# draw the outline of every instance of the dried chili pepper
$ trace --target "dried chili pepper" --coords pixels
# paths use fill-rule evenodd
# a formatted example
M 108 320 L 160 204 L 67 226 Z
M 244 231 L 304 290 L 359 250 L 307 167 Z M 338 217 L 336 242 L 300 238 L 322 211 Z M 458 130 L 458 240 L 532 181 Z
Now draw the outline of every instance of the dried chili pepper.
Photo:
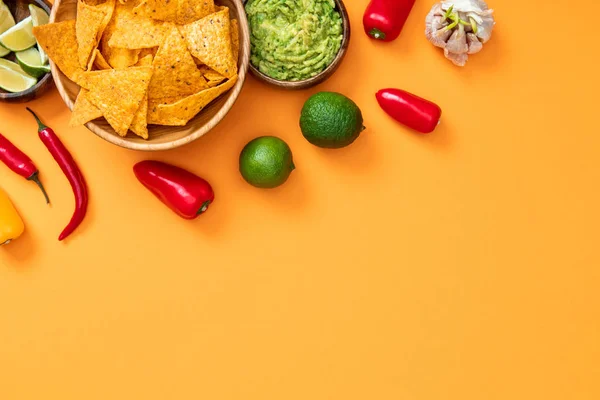
M 206 211 L 208 207 L 214 200 L 214 193 L 212 188 L 207 181 L 181 168 L 161 162 L 148 160 L 137 163 L 134 167 L 134 172 L 139 181 L 159 199 L 181 217 L 187 219 L 193 219 Z
M 381 108 L 392 117 L 399 122 L 413 129 L 422 133 L 429 133 L 433 131 L 439 123 L 442 111 L 440 107 L 433 103 L 420 97 L 399 89 L 384 89 L 377 92 L 376 97 Z
M 74 213 L 70 221 L 60 235 L 58 240 L 61 241 L 70 235 L 80 224 L 84 218 L 87 210 L 88 200 L 87 186 L 84 178 L 80 170 L 69 152 L 52 129 L 44 125 L 37 116 L 31 109 L 26 108 L 34 117 L 38 124 L 38 132 L 41 140 L 47 148 L 69 181 L 74 193 L 76 206 Z
M 4 136 L 0 133 L 0 160 L 14 172 L 27 179 L 36 183 L 41 190 L 46 200 L 47 204 L 50 202 L 47 194 L 39 178 L 39 171 L 30 158 L 19 149 Z
M 395 40 L 400 34 L 416 0 L 372 0 L 369 4 L 363 16 L 363 23 L 365 31 L 371 38 L 387 42 Z

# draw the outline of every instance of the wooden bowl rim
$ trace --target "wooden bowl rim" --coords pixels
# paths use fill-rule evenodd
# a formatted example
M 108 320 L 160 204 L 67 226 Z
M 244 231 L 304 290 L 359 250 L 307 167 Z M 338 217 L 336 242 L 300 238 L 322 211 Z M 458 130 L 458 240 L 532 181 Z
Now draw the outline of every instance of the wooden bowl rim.
M 92 121 L 85 124 L 86 128 L 98 136 L 107 141 L 118 146 L 132 150 L 149 151 L 162 151 L 176 148 L 192 142 L 203 136 L 220 123 L 233 106 L 241 92 L 247 73 L 250 53 L 249 34 L 248 22 L 240 0 L 232 0 L 233 2 L 240 3 L 243 13 L 239 13 L 240 45 L 244 47 L 245 51 L 240 51 L 240 55 L 244 55 L 238 69 L 238 79 L 236 83 L 225 95 L 229 97 L 216 114 L 203 125 L 196 130 L 184 137 L 179 139 L 164 143 L 140 142 L 133 142 L 125 138 L 104 129 L 96 124 Z M 52 75 L 60 95 L 68 108 L 72 111 L 74 103 L 67 94 L 62 79 L 68 79 L 62 74 L 54 63 L 50 61 Z M 50 17 L 50 23 L 54 22 L 62 0 L 55 0 Z M 189 122 L 192 123 L 193 119 Z
M 349 17 L 346 7 L 343 0 L 334 0 L 342 18 L 343 26 L 343 36 L 341 46 L 335 58 L 327 68 L 318 74 L 310 78 L 299 81 L 286 81 L 273 78 L 263 73 L 249 61 L 249 69 L 256 78 L 266 83 L 282 88 L 292 90 L 299 90 L 311 88 L 327 80 L 339 67 L 346 54 L 351 36 L 351 29 Z
M 12 102 L 16 102 L 21 99 L 25 99 L 31 96 L 36 94 L 39 90 L 44 88 L 49 82 L 53 77 L 51 72 L 45 74 L 35 85 L 28 89 L 24 91 L 16 93 L 0 92 L 0 101 Z M 28 0 L 29 4 L 34 3 L 42 8 L 49 14 L 51 13 L 52 5 L 46 0 Z

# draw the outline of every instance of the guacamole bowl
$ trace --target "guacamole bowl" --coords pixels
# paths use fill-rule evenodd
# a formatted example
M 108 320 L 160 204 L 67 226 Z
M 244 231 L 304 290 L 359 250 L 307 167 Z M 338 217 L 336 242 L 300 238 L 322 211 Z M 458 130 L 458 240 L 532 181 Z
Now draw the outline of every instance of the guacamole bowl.
M 309 88 L 317 85 L 328 79 L 338 68 L 345 57 L 350 40 L 351 34 L 350 22 L 346 8 L 342 0 L 334 0 L 335 4 L 335 11 L 339 12 L 342 22 L 342 39 L 340 47 L 337 53 L 330 64 L 323 70 L 317 74 L 307 79 L 294 81 L 290 80 L 282 80 L 274 78 L 262 72 L 251 62 L 249 64 L 249 69 L 252 75 L 260 81 L 271 85 L 290 90 L 300 90 Z

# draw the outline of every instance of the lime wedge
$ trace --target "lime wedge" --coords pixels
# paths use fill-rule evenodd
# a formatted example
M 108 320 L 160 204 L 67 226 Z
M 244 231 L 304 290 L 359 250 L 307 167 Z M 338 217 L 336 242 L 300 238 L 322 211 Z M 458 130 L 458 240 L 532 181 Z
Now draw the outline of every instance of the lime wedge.
M 31 4 L 30 3 L 29 8 L 30 14 L 32 18 L 32 22 L 34 27 L 41 25 L 49 24 L 49 17 L 45 10 L 35 5 Z M 48 58 L 42 48 L 39 44 L 37 46 L 40 53 L 43 65 L 48 63 Z
M 7 30 L 13 27 L 15 23 L 14 19 L 7 6 L 0 0 L 0 34 L 4 33 Z M 10 53 L 11 51 L 0 45 L 0 57 L 3 57 Z
M 27 50 L 15 53 L 16 60 L 22 69 L 29 75 L 35 78 L 39 78 L 49 72 L 50 72 L 50 67 L 42 63 L 41 57 L 39 51 L 34 47 Z
M 15 21 L 10 11 L 6 5 L 0 1 L 0 34 L 4 33 L 7 30 L 11 28 L 15 25 Z
M 0 69 L 8 69 L 19 73 L 24 75 L 28 75 L 26 73 L 18 64 L 8 60 L 0 58 Z
M 36 40 L 32 32 L 33 25 L 31 15 L 0 35 L 0 45 L 12 51 L 20 51 L 28 49 L 36 44 Z
M 25 91 L 33 86 L 37 83 L 36 79 L 19 73 L 15 71 L 8 69 L 0 68 L 0 88 L 13 93 Z

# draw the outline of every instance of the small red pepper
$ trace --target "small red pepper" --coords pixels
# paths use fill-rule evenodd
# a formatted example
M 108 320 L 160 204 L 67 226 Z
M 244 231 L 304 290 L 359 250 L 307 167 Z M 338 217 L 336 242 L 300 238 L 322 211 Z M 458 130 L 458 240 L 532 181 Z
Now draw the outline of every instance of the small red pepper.
M 41 190 L 48 205 L 50 202 L 48 196 L 39 178 L 39 171 L 30 158 L 14 145 L 7 138 L 0 134 L 0 160 L 14 172 L 27 179 L 37 184 Z
M 371 38 L 387 42 L 395 40 L 400 34 L 416 0 L 371 0 L 367 8 L 363 17 L 363 23 L 365 31 Z
M 187 219 L 194 219 L 207 210 L 209 206 L 214 200 L 214 193 L 209 183 L 205 180 L 181 168 L 172 165 L 157 161 L 146 160 L 136 164 L 133 169 L 137 179 L 159 199 L 181 217 Z
M 63 173 L 67 178 L 72 188 L 75 198 L 75 211 L 70 221 L 60 235 L 58 240 L 61 241 L 68 237 L 80 224 L 83 220 L 87 211 L 88 201 L 87 185 L 83 176 L 72 156 L 52 129 L 44 125 L 35 113 L 31 109 L 26 108 L 34 117 L 38 124 L 38 129 L 39 137 L 60 167 Z
M 381 108 L 392 117 L 399 122 L 421 133 L 429 133 L 433 131 L 439 123 L 442 113 L 441 108 L 434 103 L 400 89 L 384 89 L 377 92 L 376 97 Z

